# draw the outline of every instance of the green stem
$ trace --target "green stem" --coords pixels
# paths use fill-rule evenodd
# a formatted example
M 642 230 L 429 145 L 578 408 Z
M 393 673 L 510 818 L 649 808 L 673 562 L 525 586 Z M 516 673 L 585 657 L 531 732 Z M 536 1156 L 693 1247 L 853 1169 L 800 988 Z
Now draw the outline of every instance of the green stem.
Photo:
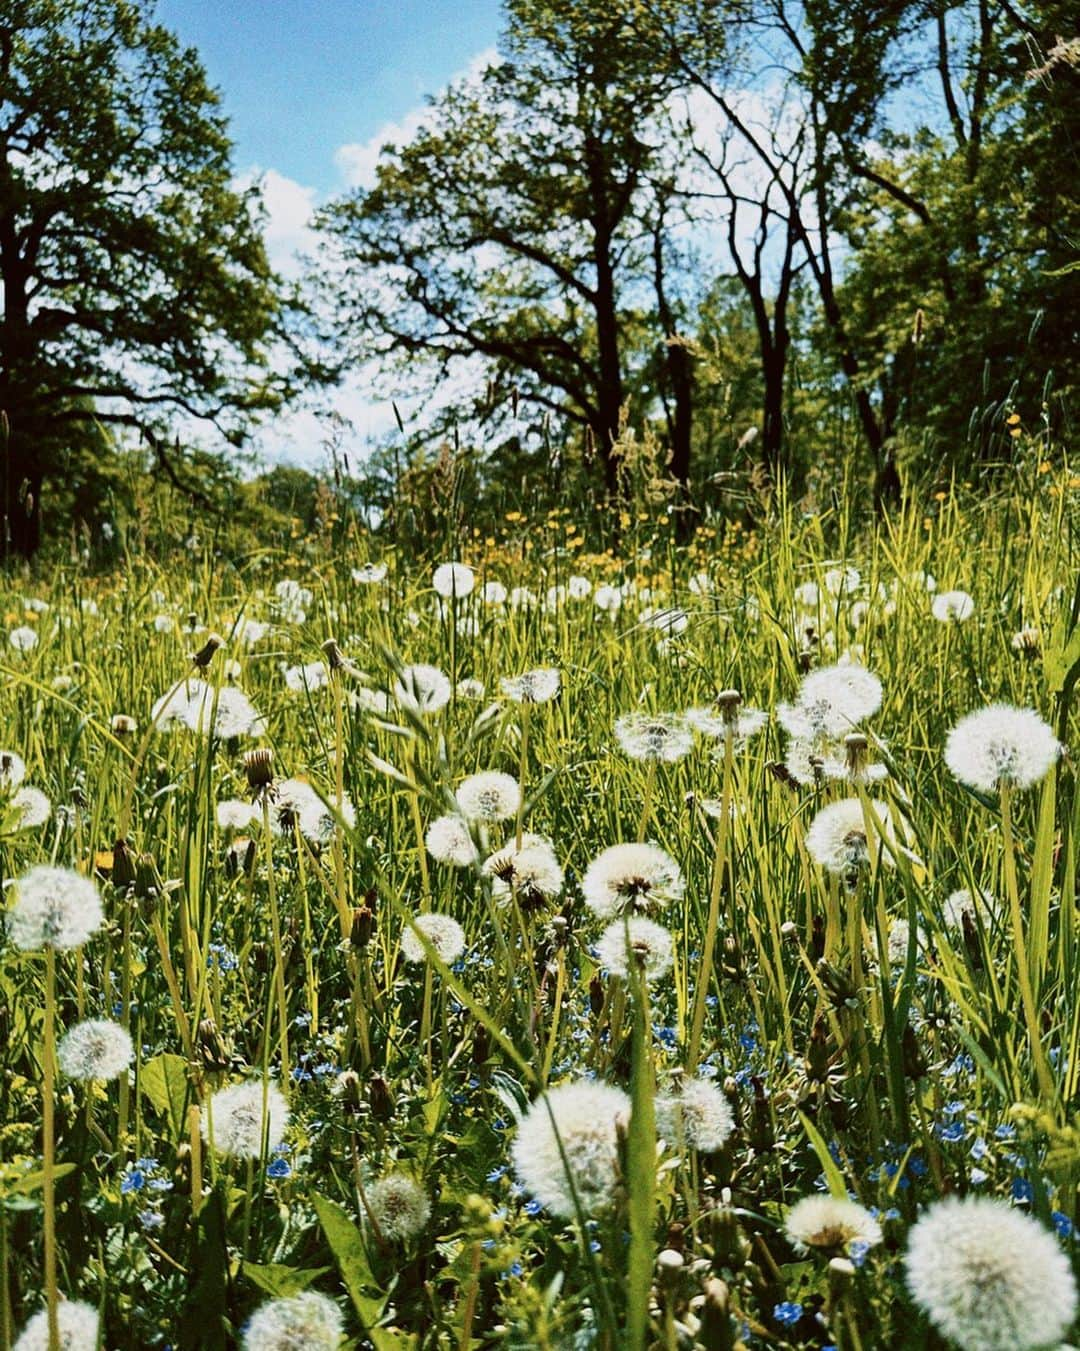
M 278 1012 L 282 1091 L 287 1093 L 290 1065 L 288 1043 L 288 1018 L 280 924 L 273 859 L 273 845 L 270 818 L 269 796 L 264 792 L 262 796 L 263 827 L 274 958 L 274 985 L 276 993 Z M 267 1044 L 270 1038 L 269 1025 L 266 1032 Z
M 711 878 L 709 906 L 703 950 L 696 985 L 686 1069 L 689 1076 L 694 1074 L 699 1059 L 708 990 L 713 975 L 713 954 L 718 930 L 721 892 L 731 814 L 734 747 L 734 729 L 729 727 L 725 733 L 724 767 L 720 817 L 718 823 L 716 847 Z
M 48 1344 L 49 1351 L 60 1351 L 58 1307 L 55 1191 L 55 1127 L 56 1029 L 56 989 L 55 952 L 51 945 L 45 948 L 46 973 L 45 990 L 43 1072 L 43 1179 L 44 1233 L 44 1281 L 47 1304 Z

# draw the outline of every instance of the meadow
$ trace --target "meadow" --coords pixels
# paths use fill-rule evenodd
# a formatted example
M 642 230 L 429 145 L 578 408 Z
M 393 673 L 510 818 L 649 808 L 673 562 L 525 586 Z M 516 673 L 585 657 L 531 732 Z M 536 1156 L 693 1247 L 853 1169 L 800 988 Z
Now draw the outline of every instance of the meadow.
M 90 1348 L 707 1348 L 1060 1347 L 1074 1329 L 1080 1053 L 1075 682 L 1080 668 L 1080 480 L 1047 465 L 989 493 L 946 492 L 874 524 L 856 522 L 840 500 L 811 512 L 781 503 L 757 526 L 715 523 L 684 546 L 658 512 L 626 515 L 617 548 L 593 553 L 569 508 L 529 521 L 512 512 L 500 536 L 452 538 L 426 559 L 351 530 L 332 551 L 297 543 L 226 561 L 195 539 L 165 561 L 135 553 L 105 577 L 68 562 L 34 580 L 6 577 L 0 713 L 0 829 L 6 906 L 0 972 L 0 1348 Z

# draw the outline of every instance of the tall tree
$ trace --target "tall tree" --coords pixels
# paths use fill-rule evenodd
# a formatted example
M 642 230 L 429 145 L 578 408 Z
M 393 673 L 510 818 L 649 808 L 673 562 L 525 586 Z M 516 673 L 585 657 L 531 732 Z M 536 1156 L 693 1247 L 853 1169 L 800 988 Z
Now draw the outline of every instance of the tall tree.
M 490 378 L 480 399 L 490 408 L 492 390 L 514 390 L 514 409 L 553 410 L 580 430 L 603 464 L 607 490 L 617 487 L 616 444 L 624 405 L 636 392 L 639 374 L 628 357 L 627 328 L 656 309 L 647 279 L 659 279 L 660 331 L 674 322 L 654 250 L 661 215 L 650 211 L 653 170 L 659 167 L 672 76 L 622 12 L 600 0 L 510 0 L 506 59 L 447 91 L 410 144 L 384 151 L 374 186 L 353 193 L 324 211 L 321 224 L 340 256 L 349 285 L 333 282 L 337 331 L 361 358 L 374 356 L 415 369 L 418 357 L 429 358 L 430 382 L 476 357 Z
M 233 188 L 228 128 L 196 53 L 154 22 L 152 0 L 0 0 L 0 276 L 4 288 L 0 321 L 0 409 L 6 417 L 0 509 L 5 517 L 0 549 L 31 553 L 39 541 L 41 491 L 62 469 L 66 448 L 84 444 L 93 425 L 137 427 L 155 447 L 162 467 L 176 474 L 166 450 L 170 416 L 212 424 L 229 442 L 239 443 L 259 412 L 277 407 L 290 389 L 290 378 L 275 370 L 273 347 L 283 335 L 284 306 L 264 250 L 254 192 Z

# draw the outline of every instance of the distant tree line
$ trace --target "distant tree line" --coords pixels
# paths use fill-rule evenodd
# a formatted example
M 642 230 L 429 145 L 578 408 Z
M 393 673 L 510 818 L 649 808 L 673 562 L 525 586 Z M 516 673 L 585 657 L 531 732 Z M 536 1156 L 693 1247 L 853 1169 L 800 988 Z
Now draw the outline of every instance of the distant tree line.
M 348 193 L 321 210 L 318 254 L 303 285 L 288 287 L 267 263 L 256 191 L 236 190 L 227 127 L 197 56 L 154 21 L 151 0 L 0 0 L 0 393 L 4 550 L 33 551 L 48 487 L 108 479 L 109 428 L 130 427 L 142 438 L 153 471 L 195 495 L 203 491 L 174 441 L 211 427 L 234 446 L 306 388 L 331 386 L 349 368 L 373 371 L 377 391 L 421 406 L 358 484 L 411 470 L 445 440 L 472 446 L 476 485 L 569 476 L 585 497 L 610 498 L 625 491 L 632 434 L 657 443 L 684 522 L 692 527 L 707 482 L 730 470 L 799 486 L 810 468 L 857 456 L 882 505 L 898 494 L 902 470 L 978 473 L 1009 458 L 1012 414 L 1064 440 L 1080 371 L 1080 54 L 1066 0 L 509 0 L 499 61 L 441 94 L 411 142 L 383 149 L 374 184 Z

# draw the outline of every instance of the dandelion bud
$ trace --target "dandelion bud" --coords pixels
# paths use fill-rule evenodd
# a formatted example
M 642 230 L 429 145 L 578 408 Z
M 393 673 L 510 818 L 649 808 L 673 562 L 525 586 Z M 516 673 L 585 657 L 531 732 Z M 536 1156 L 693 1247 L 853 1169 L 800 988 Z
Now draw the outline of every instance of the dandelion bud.
M 142 904 L 145 915 L 149 918 L 157 908 L 162 894 L 162 885 L 153 856 L 147 852 L 139 855 L 136 862 L 134 886 L 135 894 Z
M 605 1000 L 605 993 L 604 982 L 597 972 L 590 980 L 589 989 L 589 998 L 590 1010 L 595 1017 L 599 1017 L 603 1009 Z
M 834 996 L 834 1000 L 840 1004 L 857 999 L 857 991 L 846 974 L 823 959 L 817 962 L 816 970 L 819 978 L 829 993 Z
M 482 1024 L 478 1024 L 474 1034 L 472 1058 L 475 1065 L 479 1067 L 485 1065 L 490 1055 L 491 1045 L 490 1035 L 487 1030 Z
M 710 1226 L 714 1268 L 728 1267 L 737 1269 L 741 1267 L 749 1250 L 749 1245 L 740 1225 L 738 1217 L 734 1209 L 728 1205 L 719 1205 L 710 1212 Z
M 375 1076 L 370 1081 L 368 1087 L 368 1105 L 373 1119 L 380 1122 L 387 1122 L 391 1119 L 394 1109 L 394 1100 L 387 1081 L 380 1076 Z
M 257 792 L 269 787 L 273 780 L 273 751 L 269 748 L 259 748 L 254 750 L 246 752 L 243 758 L 243 764 L 248 783 L 252 790 Z
M 231 1062 L 231 1049 L 225 1039 L 219 1032 L 215 1021 L 211 1017 L 200 1021 L 197 1031 L 197 1042 L 200 1059 L 203 1066 L 209 1073 L 220 1073 L 229 1069 Z
M 327 664 L 331 671 L 340 670 L 345 664 L 344 656 L 337 642 L 333 639 L 328 639 L 322 645 L 321 649 L 326 659 Z
M 825 948 L 826 927 L 824 917 L 818 914 L 812 916 L 811 927 L 811 938 L 809 948 L 809 954 L 814 961 L 820 961 L 824 954 Z
M 361 1102 L 361 1082 L 358 1074 L 352 1070 L 346 1070 L 340 1074 L 337 1080 L 336 1090 L 344 1112 L 349 1115 L 355 1115 L 360 1112 Z
M 375 916 L 373 911 L 367 904 L 353 909 L 349 941 L 350 947 L 356 951 L 361 951 L 367 948 L 372 936 Z
M 746 973 L 741 946 L 735 936 L 729 935 L 724 939 L 722 951 L 722 969 L 725 976 L 734 981 L 740 981 L 745 978 Z
M 120 890 L 125 890 L 133 885 L 136 881 L 137 869 L 136 860 L 126 840 L 122 838 L 116 841 L 113 848 L 111 879 L 114 886 Z
M 211 633 L 206 639 L 202 648 L 191 656 L 192 664 L 200 668 L 208 667 L 213 657 L 219 648 L 223 646 L 224 641 L 222 637 L 215 633 Z
M 925 317 L 923 309 L 921 307 L 916 310 L 914 321 L 912 336 L 912 341 L 915 346 L 919 345 L 924 335 L 925 325 Z

